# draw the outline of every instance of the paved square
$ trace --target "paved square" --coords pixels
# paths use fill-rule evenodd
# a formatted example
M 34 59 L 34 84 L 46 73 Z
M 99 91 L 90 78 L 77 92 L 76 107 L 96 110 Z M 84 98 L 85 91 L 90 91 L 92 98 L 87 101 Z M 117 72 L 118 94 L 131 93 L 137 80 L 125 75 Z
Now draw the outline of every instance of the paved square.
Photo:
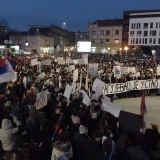
M 149 119 L 150 123 L 153 124 L 158 124 L 158 125 L 160 129 L 160 97 L 158 96 L 150 96 L 146 97 L 146 104 L 147 112 Z M 137 114 L 140 114 L 140 108 L 141 102 L 141 98 L 128 98 L 126 99 L 122 99 L 116 100 L 113 102 L 120 104 L 124 111 L 126 111 Z

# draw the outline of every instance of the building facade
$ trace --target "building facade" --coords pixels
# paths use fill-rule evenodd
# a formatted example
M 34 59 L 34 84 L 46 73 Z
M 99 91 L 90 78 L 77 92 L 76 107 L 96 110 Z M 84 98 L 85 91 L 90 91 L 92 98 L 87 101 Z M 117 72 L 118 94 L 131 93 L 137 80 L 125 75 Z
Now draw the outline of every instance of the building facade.
M 32 51 L 38 52 L 40 53 L 53 52 L 54 48 L 55 50 L 57 46 L 60 46 L 62 51 L 63 51 L 64 47 L 69 46 L 75 45 L 75 41 L 76 39 L 74 34 L 73 33 L 56 26 L 50 25 L 52 26 L 48 27 L 42 26 L 44 27 L 37 26 L 33 26 L 27 31 L 29 32 L 10 32 L 9 34 L 9 38 L 7 38 L 13 42 L 13 45 L 18 45 L 23 49 L 31 52 Z
M 27 32 L 11 32 L 9 35 L 9 41 L 10 39 L 13 43 L 13 45 L 19 45 L 21 49 L 32 52 L 32 51 L 37 52 L 47 52 L 52 51 L 53 53 L 54 47 L 54 37 L 52 37 L 51 33 L 50 33 L 48 28 L 47 27 L 45 28 L 35 27 L 37 28 L 29 28 L 31 29 Z
M 92 43 L 92 50 L 93 48 L 97 51 L 95 52 L 101 52 L 104 50 L 110 54 L 116 54 L 121 51 L 122 43 L 122 28 L 123 20 L 121 19 L 115 19 L 113 20 L 98 20 L 92 23 L 89 22 L 88 27 L 88 32 L 89 38 Z
M 146 11 L 130 11 L 124 12 L 124 22 L 128 22 L 127 23 L 123 23 L 123 44 L 125 47 L 127 40 L 128 42 L 128 46 L 130 51 L 133 52 L 138 55 L 147 54 L 152 55 L 153 52 L 156 52 L 158 56 L 160 53 L 160 10 L 148 10 Z M 128 33 L 128 34 L 126 33 L 127 31 Z M 125 36 L 126 34 L 126 38 Z

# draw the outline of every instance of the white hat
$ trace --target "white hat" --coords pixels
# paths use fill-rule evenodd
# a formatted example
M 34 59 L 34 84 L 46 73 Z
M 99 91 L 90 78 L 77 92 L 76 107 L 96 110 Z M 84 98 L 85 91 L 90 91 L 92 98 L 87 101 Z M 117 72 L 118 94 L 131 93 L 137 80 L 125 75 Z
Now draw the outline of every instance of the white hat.
M 97 119 L 97 113 L 92 113 L 91 115 L 92 119 Z
M 85 126 L 81 125 L 80 124 L 79 131 L 80 134 L 84 134 L 88 133 L 88 130 Z

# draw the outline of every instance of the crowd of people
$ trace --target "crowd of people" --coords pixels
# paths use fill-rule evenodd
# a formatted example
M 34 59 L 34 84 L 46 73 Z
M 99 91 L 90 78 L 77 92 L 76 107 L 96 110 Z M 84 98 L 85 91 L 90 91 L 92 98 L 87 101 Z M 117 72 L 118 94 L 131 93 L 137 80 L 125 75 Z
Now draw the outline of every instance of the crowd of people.
M 70 99 L 66 99 L 63 95 L 65 90 L 66 84 L 72 85 L 73 79 L 73 72 L 67 72 L 65 68 L 69 66 L 69 64 L 59 65 L 55 59 L 57 55 L 51 55 L 44 56 L 36 55 L 38 61 L 43 61 L 43 59 L 52 59 L 52 65 L 41 65 L 41 70 L 38 69 L 37 65 L 31 66 L 30 60 L 36 56 L 34 55 L 29 56 L 19 55 L 11 58 L 16 61 L 16 66 L 13 66 L 14 70 L 17 74 L 16 81 L 10 82 L 0 83 L 0 159 L 11 160 L 140 160 L 159 159 L 160 147 L 160 137 L 158 129 L 158 126 L 154 125 L 150 128 L 145 129 L 138 132 L 126 130 L 119 125 L 119 118 L 115 117 L 111 114 L 102 110 L 101 107 L 101 95 L 96 99 L 94 99 L 95 92 L 92 92 L 92 84 L 97 77 L 107 84 L 108 83 L 119 83 L 136 79 L 150 79 L 159 78 L 156 72 L 156 68 L 160 63 L 159 59 L 152 58 L 144 59 L 120 57 L 115 56 L 111 57 L 104 55 L 89 54 L 88 63 L 98 63 L 98 70 L 104 70 L 100 73 L 93 77 L 89 75 L 87 80 L 88 86 L 87 90 L 85 86 L 88 68 L 88 65 L 83 65 L 75 64 L 75 69 L 79 69 L 79 76 L 76 83 L 81 83 L 81 89 L 86 91 L 86 93 L 90 93 L 91 103 L 88 107 L 82 103 L 83 95 L 77 90 L 71 94 Z M 119 78 L 115 78 L 112 71 L 113 67 L 118 62 L 124 66 L 136 67 L 136 73 L 129 73 Z M 47 103 L 43 108 L 39 109 L 36 108 L 36 100 L 37 93 L 47 90 L 48 94 L 47 99 Z M 141 96 L 141 91 L 129 91 L 129 92 L 112 95 L 108 95 L 112 101 L 116 98 L 123 98 Z M 75 53 L 70 55 L 71 60 L 81 58 L 81 54 Z M 155 90 L 149 90 L 145 93 L 149 95 L 157 91 Z M 67 58 L 66 53 L 59 53 L 58 56 Z M 42 79 L 37 76 L 42 73 L 46 73 Z M 57 72 L 57 68 L 61 69 Z

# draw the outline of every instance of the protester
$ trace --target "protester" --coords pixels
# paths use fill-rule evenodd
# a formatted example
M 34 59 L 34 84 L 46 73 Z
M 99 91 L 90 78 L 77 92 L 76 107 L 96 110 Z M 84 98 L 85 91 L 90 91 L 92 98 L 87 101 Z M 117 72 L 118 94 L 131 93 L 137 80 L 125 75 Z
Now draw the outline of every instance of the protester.
M 160 64 L 160 60 L 158 57 L 155 61 L 149 58 L 147 60 L 128 58 L 127 60 L 123 57 L 112 56 L 88 54 L 88 63 L 84 63 L 83 58 L 87 55 L 82 53 L 73 53 L 70 57 L 66 57 L 65 53 L 56 53 L 53 55 L 49 55 L 42 57 L 42 55 L 31 55 L 29 58 L 23 55 L 18 55 L 12 58 L 18 63 L 14 70 L 17 74 L 16 81 L 15 79 L 11 82 L 6 81 L 0 84 L 0 120 L 1 124 L 0 135 L 0 140 L 2 144 L 2 150 L 3 157 L 7 160 L 21 159 L 58 160 L 141 160 L 139 159 L 147 160 L 154 157 L 153 152 L 159 152 L 160 137 L 158 130 L 155 126 L 145 129 L 141 132 L 133 128 L 126 129 L 120 125 L 119 115 L 122 108 L 116 104 L 113 103 L 114 99 L 123 98 L 141 97 L 141 90 L 136 88 L 139 80 L 141 85 L 143 82 L 147 88 L 146 95 L 156 94 L 156 85 L 159 81 L 154 82 L 160 75 L 157 70 Z M 105 104 L 118 107 L 118 113 L 113 112 L 104 109 Z M 103 87 L 94 85 L 94 83 L 97 78 L 102 81 Z M 128 87 L 131 83 L 132 89 Z M 78 68 L 78 73 L 74 71 Z M 19 132 L 23 128 L 24 132 Z M 111 92 L 114 87 L 114 93 Z M 45 65 L 41 63 L 45 61 Z M 145 127 L 142 124 L 141 128 Z M 67 90 L 67 83 L 69 87 Z
M 14 122 L 17 126 L 17 128 L 13 128 L 12 125 L 11 121 L 7 119 L 4 119 L 3 118 L 1 127 L 0 132 L 0 141 L 2 142 L 2 146 L 4 151 L 11 151 L 15 149 L 16 143 L 16 134 L 18 131 L 19 130 L 18 127 L 20 124 L 20 123 L 15 116 L 14 118 L 13 116 L 13 120 Z

